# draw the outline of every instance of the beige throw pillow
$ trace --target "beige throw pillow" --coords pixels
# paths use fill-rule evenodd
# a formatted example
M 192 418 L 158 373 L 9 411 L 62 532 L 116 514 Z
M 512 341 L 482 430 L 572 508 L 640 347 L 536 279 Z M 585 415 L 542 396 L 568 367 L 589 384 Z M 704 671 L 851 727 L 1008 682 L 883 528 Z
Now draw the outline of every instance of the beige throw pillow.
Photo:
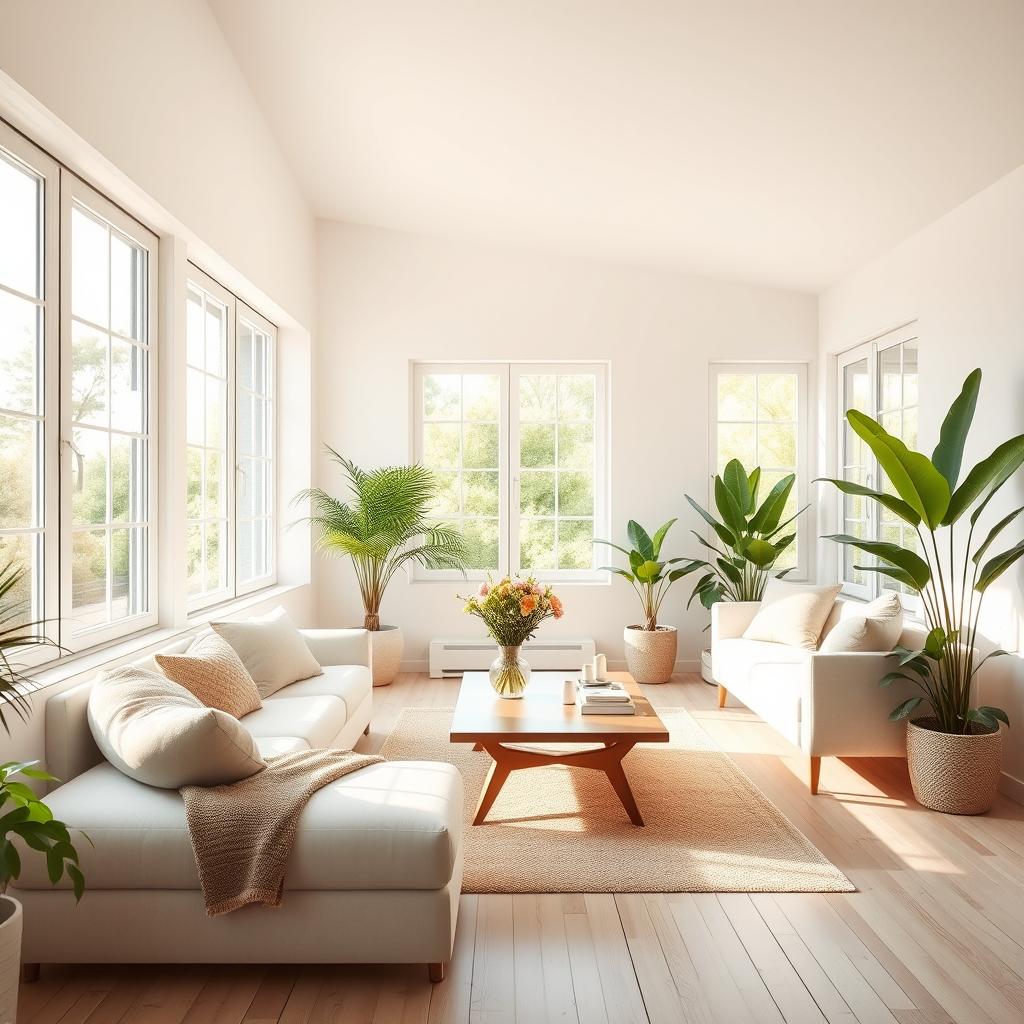
M 766 586 L 760 609 L 744 633 L 744 638 L 816 650 L 822 629 L 840 590 L 840 585 L 820 586 L 792 583 L 782 580 L 770 579 Z
M 175 789 L 188 785 L 214 786 L 233 783 L 257 773 L 266 766 L 250 733 L 229 714 L 205 706 L 185 688 L 157 674 L 132 666 L 101 674 L 91 688 L 88 706 L 88 722 L 97 744 L 107 760 L 126 775 L 138 781 L 158 788 Z
M 829 629 L 824 630 L 819 649 L 820 653 L 863 652 L 890 653 L 898 643 L 903 627 L 903 607 L 898 594 L 892 592 L 866 604 L 856 606 L 856 612 L 848 611 Z
M 217 634 L 211 632 L 197 638 L 183 655 L 156 654 L 155 660 L 163 674 L 172 681 L 184 687 L 206 706 L 218 709 L 238 719 L 263 707 L 258 688 L 239 657 L 229 643 Z
M 296 681 L 323 674 L 322 669 L 285 610 L 278 608 L 267 616 L 245 621 L 228 621 L 211 623 L 212 628 L 231 645 L 255 682 L 262 698 Z

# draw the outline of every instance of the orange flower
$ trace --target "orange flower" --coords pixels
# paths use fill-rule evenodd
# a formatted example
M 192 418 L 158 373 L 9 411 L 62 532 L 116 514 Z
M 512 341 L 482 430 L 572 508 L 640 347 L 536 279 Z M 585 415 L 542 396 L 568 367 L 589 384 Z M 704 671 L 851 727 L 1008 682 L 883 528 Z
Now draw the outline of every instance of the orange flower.
M 537 599 L 534 595 L 530 594 L 523 597 L 519 602 L 520 612 L 523 617 L 527 617 L 535 610 L 537 603 Z
M 562 602 L 556 595 L 551 594 L 549 598 L 550 604 L 553 614 L 556 619 L 561 618 L 564 613 Z

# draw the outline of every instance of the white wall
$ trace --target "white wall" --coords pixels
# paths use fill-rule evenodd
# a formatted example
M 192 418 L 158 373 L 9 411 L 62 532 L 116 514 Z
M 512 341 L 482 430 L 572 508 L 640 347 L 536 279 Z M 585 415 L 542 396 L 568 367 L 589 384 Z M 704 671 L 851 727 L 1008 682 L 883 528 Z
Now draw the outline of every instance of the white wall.
M 279 580 L 292 588 L 253 602 L 235 614 L 252 614 L 282 602 L 300 623 L 313 618 L 308 530 L 284 528 L 298 513 L 287 504 L 292 493 L 310 484 L 313 407 L 312 403 L 315 222 L 204 0 L 89 0 L 88 4 L 66 0 L 4 0 L 0 8 L 0 116 L 160 234 L 161 463 L 160 467 L 161 629 L 145 640 L 157 644 L 186 626 L 181 568 L 184 556 L 184 291 L 188 259 L 202 267 L 279 326 L 279 399 L 291 412 L 279 425 L 282 497 L 279 538 Z M 119 647 L 46 671 L 29 723 L 15 725 L 10 739 L 0 731 L 0 746 L 10 758 L 43 756 L 43 708 L 47 695 L 89 677 L 103 661 L 135 659 Z
M 977 414 L 965 458 L 965 470 L 1006 439 L 1024 430 L 1024 165 L 911 238 L 825 292 L 820 298 L 821 380 L 832 378 L 832 355 L 897 324 L 917 318 L 919 331 L 921 449 L 932 451 L 944 415 L 967 373 L 980 366 L 984 375 Z M 983 632 L 990 642 L 1016 654 L 988 663 L 981 679 L 983 701 L 1006 708 L 1013 726 L 1007 735 L 1006 772 L 1016 780 L 1015 793 L 1024 797 L 1024 663 L 1020 657 L 1024 638 L 1024 568 L 1019 565 L 994 586 L 985 602 Z M 992 503 L 991 522 L 1024 503 L 1024 473 L 1019 473 Z M 827 578 L 834 563 L 819 558 L 821 578 Z M 1020 529 L 1005 534 L 1005 547 L 1019 539 Z M 829 436 L 828 451 L 834 450 L 834 437 Z
M 319 438 L 366 467 L 410 460 L 410 361 L 416 359 L 609 360 L 611 369 L 611 520 L 620 539 L 630 517 L 653 528 L 672 516 L 681 516 L 665 550 L 675 554 L 698 552 L 688 530 L 698 524 L 683 495 L 706 499 L 708 434 L 707 367 L 709 360 L 789 360 L 815 363 L 817 339 L 817 305 L 815 297 L 504 247 L 321 222 L 318 249 L 319 337 Z M 406 663 L 422 665 L 432 636 L 481 636 L 479 624 L 465 616 L 454 596 L 468 585 L 414 582 L 399 577 L 384 598 L 383 617 L 407 632 Z M 545 623 L 544 636 L 593 636 L 612 661 L 622 661 L 622 627 L 637 620 L 636 596 L 622 580 L 606 585 L 561 587 L 568 613 L 560 623 Z M 348 568 L 339 563 L 320 559 L 313 567 L 322 624 L 361 622 L 357 590 Z M 686 582 L 678 584 L 664 607 L 662 620 L 683 627 L 679 659 L 694 662 L 707 618 L 701 610 L 685 615 Z M 338 494 L 340 475 L 322 458 L 317 466 L 320 483 Z

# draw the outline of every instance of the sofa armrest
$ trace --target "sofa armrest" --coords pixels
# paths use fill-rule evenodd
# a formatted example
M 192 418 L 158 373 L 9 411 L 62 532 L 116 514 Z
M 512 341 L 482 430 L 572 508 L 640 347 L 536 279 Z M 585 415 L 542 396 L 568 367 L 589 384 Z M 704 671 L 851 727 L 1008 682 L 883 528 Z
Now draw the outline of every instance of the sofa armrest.
M 760 602 L 728 602 L 722 601 L 714 604 L 711 609 L 711 633 L 712 649 L 716 640 L 741 638 L 760 608 Z
M 349 629 L 304 629 L 300 631 L 314 657 L 323 665 L 359 665 L 370 667 L 370 644 L 368 631 L 359 627 Z

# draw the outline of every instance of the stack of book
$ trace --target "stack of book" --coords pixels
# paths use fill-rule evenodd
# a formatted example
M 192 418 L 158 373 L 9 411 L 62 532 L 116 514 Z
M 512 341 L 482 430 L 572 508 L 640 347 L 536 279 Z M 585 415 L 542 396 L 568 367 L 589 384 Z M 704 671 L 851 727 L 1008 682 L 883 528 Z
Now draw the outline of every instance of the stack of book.
M 585 684 L 580 680 L 578 687 L 581 714 L 624 715 L 635 715 L 635 706 L 627 691 L 620 683 L 608 682 L 597 685 Z

